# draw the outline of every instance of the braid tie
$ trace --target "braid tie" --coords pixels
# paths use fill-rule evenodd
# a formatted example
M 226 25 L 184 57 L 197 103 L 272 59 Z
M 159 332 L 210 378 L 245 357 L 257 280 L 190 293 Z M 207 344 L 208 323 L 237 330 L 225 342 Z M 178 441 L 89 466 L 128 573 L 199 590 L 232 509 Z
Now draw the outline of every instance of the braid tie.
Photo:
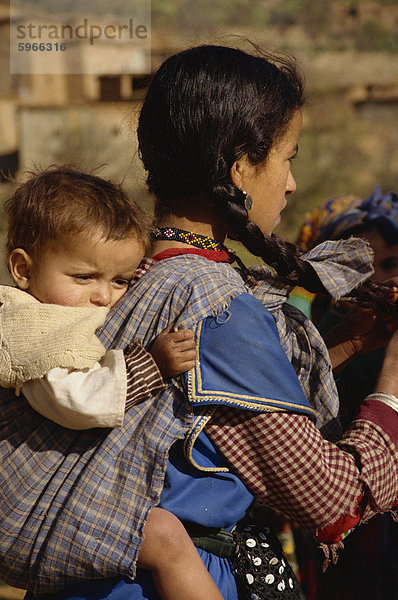
M 390 287 L 382 283 L 367 280 L 355 289 L 351 291 L 348 296 L 347 300 L 354 302 L 364 308 L 370 308 L 378 312 L 386 317 L 396 317 L 398 312 L 398 305 L 391 301 L 390 295 L 391 293 Z

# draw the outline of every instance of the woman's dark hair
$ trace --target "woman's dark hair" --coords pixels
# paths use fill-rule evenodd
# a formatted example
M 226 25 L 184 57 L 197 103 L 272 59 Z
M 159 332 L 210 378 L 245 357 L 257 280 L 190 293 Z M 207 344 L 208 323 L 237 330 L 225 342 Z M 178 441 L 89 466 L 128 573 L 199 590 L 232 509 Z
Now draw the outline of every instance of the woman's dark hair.
M 251 253 L 261 257 L 281 275 L 294 283 L 305 278 L 314 279 L 313 285 L 320 287 L 315 274 L 299 257 L 302 252 L 297 246 L 283 241 L 275 235 L 267 236 L 248 218 L 248 213 L 244 206 L 244 193 L 232 184 L 230 170 L 236 160 L 245 154 L 255 166 L 265 161 L 273 144 L 283 136 L 295 112 L 302 107 L 304 100 L 303 83 L 294 58 L 269 55 L 250 55 L 238 49 L 218 46 L 200 46 L 182 52 L 167 59 L 155 75 L 149 88 L 139 119 L 138 134 L 140 154 L 148 174 L 147 183 L 156 200 L 155 213 L 157 217 L 170 213 L 181 214 L 187 209 L 189 203 L 205 198 L 213 209 L 219 212 L 228 224 L 230 234 L 244 244 Z
M 245 196 L 231 181 L 230 170 L 236 160 L 246 154 L 254 166 L 265 162 L 272 146 L 284 135 L 294 114 L 304 105 L 303 82 L 295 60 L 291 57 L 261 53 L 251 55 L 234 48 L 206 45 L 189 49 L 167 59 L 155 74 L 147 93 L 140 115 L 138 129 L 139 149 L 144 166 L 148 173 L 147 182 L 150 190 L 155 196 L 155 214 L 157 218 L 172 213 L 177 215 L 184 214 L 190 205 L 204 199 L 228 224 L 230 234 L 239 241 L 253 254 L 260 257 L 288 283 L 301 285 L 312 292 L 325 291 L 312 266 L 300 258 L 304 251 L 294 244 L 286 242 L 275 235 L 265 235 L 254 222 L 250 221 L 244 205 Z M 375 284 L 369 284 L 372 288 L 370 295 L 373 299 Z M 365 303 L 368 296 L 366 291 L 360 302 Z

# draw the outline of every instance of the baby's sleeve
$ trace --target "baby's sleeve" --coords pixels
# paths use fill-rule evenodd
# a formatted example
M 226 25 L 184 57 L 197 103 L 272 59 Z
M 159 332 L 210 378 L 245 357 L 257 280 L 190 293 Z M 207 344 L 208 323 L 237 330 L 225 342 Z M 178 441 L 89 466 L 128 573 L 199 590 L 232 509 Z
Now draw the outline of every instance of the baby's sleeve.
M 137 342 L 133 342 L 125 353 L 121 350 L 111 350 L 91 368 L 82 370 L 73 370 L 57 367 L 52 369 L 41 378 L 29 381 L 23 385 L 22 392 L 32 408 L 45 417 L 66 428 L 77 430 L 96 428 L 113 428 L 122 426 L 125 412 L 135 405 L 148 399 L 163 390 L 165 386 L 159 370 L 151 355 Z
M 43 377 L 29 381 L 22 386 L 22 392 L 31 407 L 45 417 L 66 428 L 81 430 L 99 427 L 118 427 L 122 425 L 125 411 L 127 384 L 126 370 L 124 354 L 122 350 L 111 350 L 91 368 L 82 370 L 72 370 L 65 368 L 56 367 L 47 372 Z

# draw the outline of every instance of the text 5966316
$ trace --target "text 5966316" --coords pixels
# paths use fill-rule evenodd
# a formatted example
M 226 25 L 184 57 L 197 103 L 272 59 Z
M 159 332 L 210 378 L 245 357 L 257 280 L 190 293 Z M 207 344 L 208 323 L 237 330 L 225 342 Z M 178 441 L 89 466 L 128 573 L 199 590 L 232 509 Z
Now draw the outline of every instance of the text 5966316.
M 35 42 L 34 43 L 26 42 L 18 43 L 18 51 L 24 52 L 51 52 L 66 51 L 67 47 L 66 43 L 52 42 L 43 42 L 39 43 Z

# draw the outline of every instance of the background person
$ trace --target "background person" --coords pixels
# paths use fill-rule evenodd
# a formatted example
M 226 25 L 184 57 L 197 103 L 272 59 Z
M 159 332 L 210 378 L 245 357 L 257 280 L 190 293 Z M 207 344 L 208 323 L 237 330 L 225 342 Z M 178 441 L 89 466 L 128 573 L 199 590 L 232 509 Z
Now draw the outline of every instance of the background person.
M 328 239 L 346 239 L 354 235 L 367 241 L 374 254 L 372 281 L 381 282 L 398 276 L 398 195 L 391 191 L 384 194 L 378 184 L 366 200 L 349 194 L 331 198 L 308 214 L 299 234 L 298 242 L 303 249 L 307 251 Z M 318 578 L 314 585 L 318 586 L 317 597 L 342 600 L 398 598 L 398 575 L 396 570 L 398 541 L 398 526 L 389 514 L 375 516 L 370 523 L 349 535 L 345 542 L 345 550 L 341 555 L 337 564 Z M 381 348 L 357 357 L 339 373 L 338 386 L 342 403 L 340 414 L 344 427 L 348 427 L 359 411 L 361 400 L 374 389 L 384 360 L 385 348 Z M 326 293 L 312 295 L 311 315 L 320 330 L 324 334 L 339 322 L 351 307 L 347 302 L 336 302 Z

